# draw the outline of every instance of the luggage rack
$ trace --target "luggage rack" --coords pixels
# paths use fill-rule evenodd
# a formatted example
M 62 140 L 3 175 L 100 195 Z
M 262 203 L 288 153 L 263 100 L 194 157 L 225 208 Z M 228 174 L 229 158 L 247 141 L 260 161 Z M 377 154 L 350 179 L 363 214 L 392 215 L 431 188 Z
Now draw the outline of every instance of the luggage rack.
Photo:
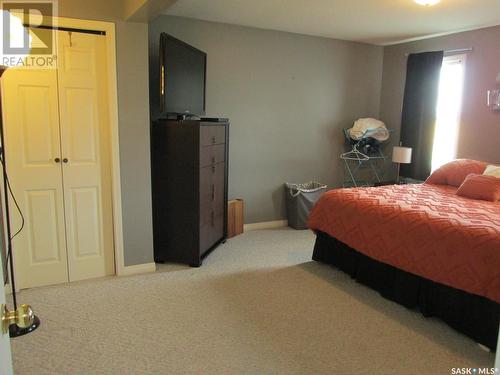
M 380 146 L 371 153 L 365 154 L 359 150 L 359 143 L 364 139 L 370 137 L 370 134 L 379 131 L 379 129 L 367 130 L 358 141 L 352 139 L 349 135 L 348 129 L 344 128 L 343 132 L 346 142 L 353 149 L 340 155 L 340 159 L 344 161 L 344 177 L 343 188 L 352 187 L 373 186 L 377 183 L 380 183 L 385 171 L 385 165 L 386 157 L 383 153 Z M 388 130 L 389 134 L 394 130 Z

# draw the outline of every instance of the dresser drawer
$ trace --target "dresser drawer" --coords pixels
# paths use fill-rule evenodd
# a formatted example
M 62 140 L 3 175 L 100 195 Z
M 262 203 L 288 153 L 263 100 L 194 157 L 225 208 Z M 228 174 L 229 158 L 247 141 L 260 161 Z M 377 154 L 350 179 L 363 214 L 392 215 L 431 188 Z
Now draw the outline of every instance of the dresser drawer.
M 220 163 L 215 165 L 206 167 L 200 169 L 200 180 L 199 195 L 200 211 L 201 213 L 211 211 L 213 208 L 224 207 L 225 185 L 225 163 Z M 206 220 L 209 216 L 204 216 Z
M 210 145 L 223 144 L 226 142 L 226 127 L 223 125 L 215 125 L 211 126 L 200 126 L 200 142 L 201 146 L 206 146 Z
M 206 167 L 200 169 L 200 214 L 199 219 L 200 233 L 199 250 L 201 256 L 210 248 L 219 240 L 223 237 L 224 216 L 225 184 L 225 163 L 219 163 L 214 165 Z
M 200 186 L 199 190 L 200 208 L 201 211 L 207 211 L 211 209 L 211 207 L 222 207 L 224 204 L 225 182 L 225 163 L 220 163 L 215 165 L 206 167 L 200 169 Z
M 201 256 L 207 252 L 214 244 L 222 239 L 224 235 L 224 214 L 223 210 L 220 206 L 219 208 L 213 208 L 212 210 L 204 212 L 200 212 L 199 242 L 199 255 Z
M 220 163 L 225 161 L 225 144 L 221 144 L 213 146 L 204 146 L 200 147 L 200 168 L 209 166 Z

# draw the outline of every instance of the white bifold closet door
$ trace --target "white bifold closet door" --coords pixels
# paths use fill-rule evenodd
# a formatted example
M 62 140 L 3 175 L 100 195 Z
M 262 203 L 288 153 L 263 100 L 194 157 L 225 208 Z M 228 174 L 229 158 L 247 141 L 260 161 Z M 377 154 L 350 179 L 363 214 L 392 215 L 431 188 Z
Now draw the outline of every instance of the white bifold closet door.
M 3 83 L 4 107 L 4 122 L 8 171 L 12 188 L 25 218 L 25 228 L 13 241 L 17 286 L 25 288 L 105 276 L 114 274 L 114 257 L 110 154 L 110 134 L 108 108 L 106 48 L 104 36 L 73 32 L 57 31 L 57 69 L 11 69 L 5 73 Z M 13 231 L 20 227 L 21 220 L 11 199 L 11 222 Z

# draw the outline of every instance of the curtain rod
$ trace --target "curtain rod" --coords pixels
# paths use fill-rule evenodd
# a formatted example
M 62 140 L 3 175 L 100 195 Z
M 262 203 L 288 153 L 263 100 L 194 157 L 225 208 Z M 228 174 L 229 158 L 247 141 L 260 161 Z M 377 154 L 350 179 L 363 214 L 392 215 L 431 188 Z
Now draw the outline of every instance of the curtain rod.
M 469 52 L 473 51 L 473 48 L 471 47 L 467 47 L 469 48 L 465 48 L 449 50 L 444 51 L 445 54 L 457 53 L 464 52 Z M 406 53 L 405 56 L 409 56 L 410 54 L 411 53 Z
M 49 30 L 64 31 L 81 33 L 97 35 L 106 35 L 106 31 L 94 30 L 83 29 L 64 27 L 53 26 L 43 25 L 39 25 L 23 24 L 24 27 L 31 28 L 45 29 Z

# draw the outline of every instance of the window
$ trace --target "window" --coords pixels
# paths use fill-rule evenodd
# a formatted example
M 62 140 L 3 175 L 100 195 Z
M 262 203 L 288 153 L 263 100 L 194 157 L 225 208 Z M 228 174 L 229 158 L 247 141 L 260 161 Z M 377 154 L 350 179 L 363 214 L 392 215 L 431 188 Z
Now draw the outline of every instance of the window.
M 463 89 L 466 55 L 456 55 L 454 56 L 446 56 L 443 61 L 439 86 L 439 91 L 437 109 L 437 118 L 434 139 L 432 157 L 432 169 L 433 171 L 446 163 L 455 159 L 458 139 Z

